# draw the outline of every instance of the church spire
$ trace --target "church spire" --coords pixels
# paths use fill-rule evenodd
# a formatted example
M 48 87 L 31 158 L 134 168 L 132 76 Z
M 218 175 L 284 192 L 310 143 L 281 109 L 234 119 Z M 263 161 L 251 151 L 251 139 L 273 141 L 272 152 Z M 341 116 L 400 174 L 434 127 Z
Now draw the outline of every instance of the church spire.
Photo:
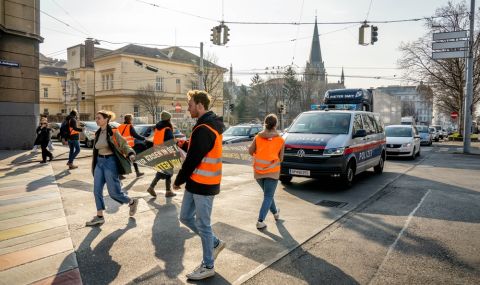
M 341 79 L 341 83 L 343 86 L 345 82 L 344 71 L 343 66 L 342 65 Z
M 323 68 L 323 62 L 321 52 L 319 36 L 317 21 L 317 17 L 315 17 L 315 23 L 313 37 L 312 41 L 311 50 L 309 61 L 312 65 L 322 65 Z

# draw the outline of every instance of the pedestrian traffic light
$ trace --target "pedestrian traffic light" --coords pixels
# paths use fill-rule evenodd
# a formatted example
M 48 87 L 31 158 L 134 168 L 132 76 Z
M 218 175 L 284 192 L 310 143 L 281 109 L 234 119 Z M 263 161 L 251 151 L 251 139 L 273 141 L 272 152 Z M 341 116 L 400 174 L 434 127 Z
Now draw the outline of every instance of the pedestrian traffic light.
M 376 42 L 378 41 L 378 27 L 376 26 L 371 26 L 371 43 L 372 45 Z
M 226 45 L 229 40 L 229 30 L 228 26 L 224 25 L 223 26 L 223 45 Z
M 233 112 L 235 105 L 233 104 L 229 104 L 229 111 Z

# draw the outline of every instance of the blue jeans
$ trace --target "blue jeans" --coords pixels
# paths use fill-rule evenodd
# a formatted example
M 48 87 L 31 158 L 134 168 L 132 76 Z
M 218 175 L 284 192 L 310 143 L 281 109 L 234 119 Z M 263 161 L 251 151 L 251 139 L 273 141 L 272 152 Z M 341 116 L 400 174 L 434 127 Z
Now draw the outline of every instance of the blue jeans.
M 264 197 L 261 208 L 260 209 L 258 221 L 264 221 L 268 212 L 269 209 L 272 214 L 277 214 L 277 209 L 274 200 L 274 196 L 275 192 L 278 182 L 278 180 L 270 178 L 262 178 L 256 180 L 262 189 L 264 193 Z
M 94 172 L 94 194 L 97 211 L 105 210 L 105 207 L 103 193 L 103 189 L 106 182 L 109 194 L 111 198 L 121 204 L 125 204 L 130 202 L 130 198 L 122 191 L 116 162 L 114 156 L 110 156 L 106 158 L 97 157 L 97 163 Z
M 210 268 L 214 266 L 213 252 L 214 246 L 219 243 L 219 239 L 214 234 L 211 225 L 211 217 L 214 195 L 208 195 L 210 196 L 194 194 L 185 190 L 180 213 L 180 221 L 194 232 L 200 236 L 202 244 L 203 254 L 203 264 Z
M 69 150 L 70 148 L 69 154 L 68 163 L 73 163 L 73 161 L 79 153 L 80 151 L 80 144 L 78 140 L 68 140 Z

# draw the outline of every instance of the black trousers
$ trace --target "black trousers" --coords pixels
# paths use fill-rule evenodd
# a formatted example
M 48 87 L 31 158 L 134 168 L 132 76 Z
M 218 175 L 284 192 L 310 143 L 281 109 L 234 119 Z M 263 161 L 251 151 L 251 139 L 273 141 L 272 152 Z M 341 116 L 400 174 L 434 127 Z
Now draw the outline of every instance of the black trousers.
M 42 161 L 45 162 L 46 162 L 47 157 L 50 157 L 48 158 L 53 159 L 53 156 L 51 152 L 47 149 L 48 143 L 46 144 L 41 144 L 42 157 Z
M 171 190 L 171 181 L 172 175 L 165 174 L 161 172 L 157 172 L 155 176 L 155 177 L 150 185 L 151 188 L 155 188 L 155 187 L 159 180 L 165 179 L 165 182 L 166 190 L 169 191 Z

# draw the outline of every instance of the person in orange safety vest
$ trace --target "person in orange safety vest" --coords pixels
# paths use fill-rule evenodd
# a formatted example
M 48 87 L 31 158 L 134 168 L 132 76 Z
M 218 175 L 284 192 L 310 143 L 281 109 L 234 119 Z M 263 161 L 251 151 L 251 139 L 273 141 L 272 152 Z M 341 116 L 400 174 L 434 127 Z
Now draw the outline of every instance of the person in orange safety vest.
M 284 149 L 284 140 L 276 130 L 278 120 L 275 114 L 268 114 L 264 121 L 264 130 L 257 134 L 249 148 L 249 152 L 253 157 L 253 163 L 254 177 L 264 192 L 264 198 L 259 213 L 258 221 L 256 225 L 257 229 L 262 229 L 266 227 L 264 221 L 269 210 L 274 216 L 275 220 L 278 220 L 280 211 L 276 206 L 274 199 L 274 195 L 280 174 L 280 164 L 283 159 Z
M 146 138 L 138 134 L 133 126 L 133 118 L 134 118 L 132 114 L 126 114 L 124 117 L 124 123 L 118 126 L 117 130 L 126 140 L 129 146 L 134 149 L 136 153 L 140 153 L 139 152 L 136 148 L 135 150 L 135 144 L 134 139 L 138 139 L 139 140 L 144 141 Z M 136 173 L 136 177 L 140 177 L 144 175 L 145 174 L 141 172 L 140 173 L 139 168 L 137 163 L 133 162 L 133 165 Z M 124 175 L 120 175 L 120 179 L 125 179 Z

